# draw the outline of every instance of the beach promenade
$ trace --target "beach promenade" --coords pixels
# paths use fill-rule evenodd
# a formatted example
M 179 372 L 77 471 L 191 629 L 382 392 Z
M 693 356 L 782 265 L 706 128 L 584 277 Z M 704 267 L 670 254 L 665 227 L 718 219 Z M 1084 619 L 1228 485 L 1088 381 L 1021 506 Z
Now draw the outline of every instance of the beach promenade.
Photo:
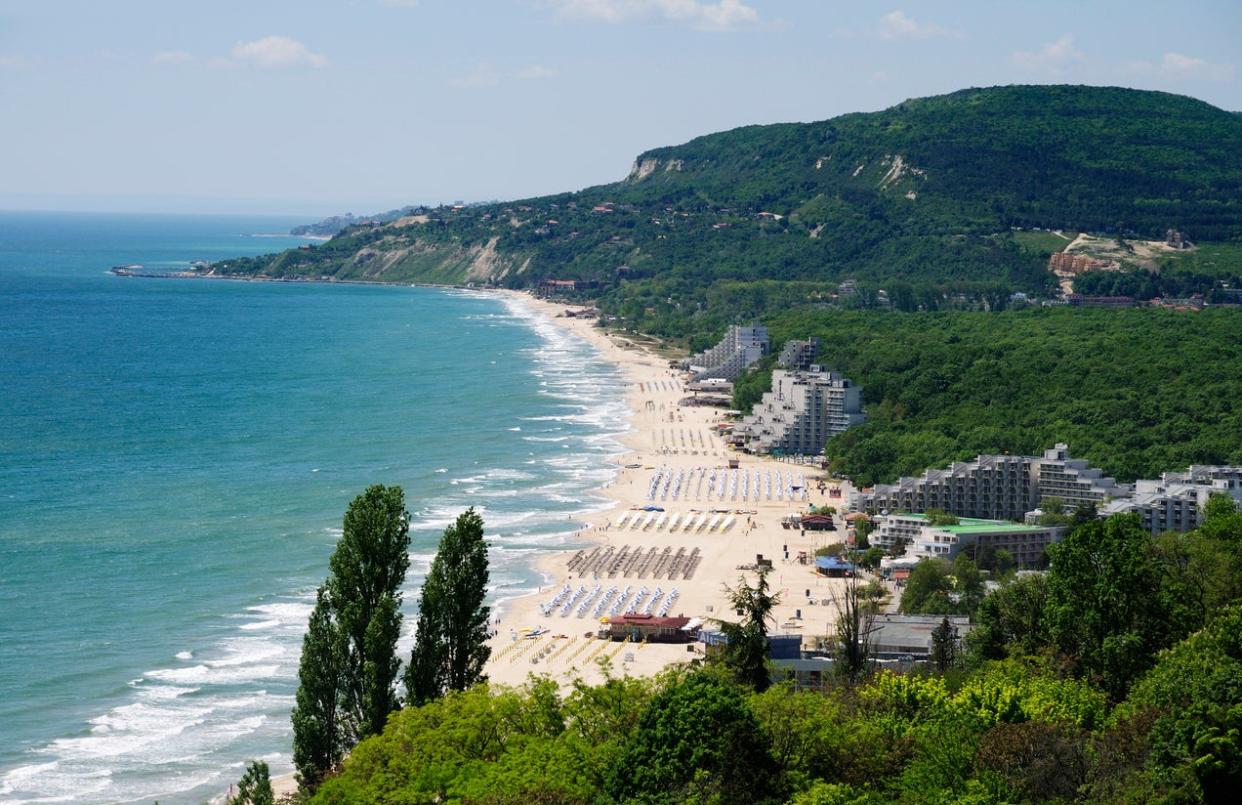
M 487 675 L 494 683 L 522 684 L 531 673 L 546 674 L 565 684 L 578 677 L 592 683 L 603 679 L 598 660 L 607 658 L 613 674 L 650 675 L 673 663 L 701 657 L 698 645 L 616 642 L 594 639 L 602 617 L 629 611 L 702 619 L 709 629 L 716 617 L 732 619 L 725 586 L 735 586 L 743 574 L 751 582 L 758 554 L 773 563 L 769 584 L 781 597 L 772 631 L 803 634 L 805 646 L 831 633 L 836 610 L 829 601 L 842 582 L 818 577 L 812 559 L 816 547 L 844 539 L 844 524 L 838 519 L 838 531 L 806 532 L 782 527 L 782 519 L 816 504 L 840 506 L 844 499 L 818 490 L 819 469 L 740 453 L 728 448 L 712 426 L 724 419 L 719 408 L 678 405 L 690 393 L 684 389 L 682 373 L 669 367 L 669 360 L 595 326 L 594 319 L 564 316 L 572 307 L 513 293 L 513 299 L 597 347 L 604 358 L 617 364 L 627 377 L 626 396 L 631 428 L 621 439 L 628 452 L 613 459 L 620 466 L 615 480 L 600 491 L 614 506 L 585 516 L 580 540 L 587 546 L 547 555 L 537 563 L 546 580 L 539 593 L 505 602 L 498 612 Z M 806 565 L 797 562 L 800 551 L 812 558 Z M 730 459 L 737 460 L 736 472 L 728 468 Z M 527 637 L 531 629 L 542 633 L 533 639 Z

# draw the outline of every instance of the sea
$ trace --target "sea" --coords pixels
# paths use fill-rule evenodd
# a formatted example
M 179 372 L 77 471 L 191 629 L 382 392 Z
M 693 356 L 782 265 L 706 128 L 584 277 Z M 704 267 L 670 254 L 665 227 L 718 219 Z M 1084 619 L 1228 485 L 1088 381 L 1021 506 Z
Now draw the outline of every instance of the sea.
M 260 254 L 306 243 L 286 234 L 296 218 L 0 212 L 0 802 L 205 802 L 219 796 L 253 758 L 265 760 L 275 774 L 291 771 L 291 713 L 302 633 L 349 502 L 371 483 L 403 486 L 411 518 L 411 566 L 405 586 L 405 652 L 419 588 L 443 528 L 470 505 L 482 513 L 491 547 L 491 599 L 498 604 L 547 582 L 531 566 L 540 553 L 576 544 L 582 513 L 606 505 L 591 492 L 611 479 L 625 414 L 620 373 L 591 347 L 516 302 L 495 295 L 423 287 L 129 278 L 108 274 L 111 265 L 138 263 L 153 271 L 179 270 L 194 261 Z

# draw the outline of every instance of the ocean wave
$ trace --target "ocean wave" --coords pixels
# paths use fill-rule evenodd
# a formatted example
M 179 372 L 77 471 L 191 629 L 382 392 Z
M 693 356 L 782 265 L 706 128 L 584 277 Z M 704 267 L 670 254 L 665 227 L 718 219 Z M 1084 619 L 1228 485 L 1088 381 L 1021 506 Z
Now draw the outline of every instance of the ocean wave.
M 59 739 L 33 750 L 33 762 L 0 775 L 0 798 L 21 801 L 130 801 L 172 800 L 210 784 L 223 788 L 236 777 L 236 752 L 256 746 L 286 746 L 301 639 L 314 603 L 313 588 L 304 587 L 247 607 L 222 621 L 224 633 L 185 643 L 173 662 L 161 660 L 115 700 L 99 707 L 104 713 L 88 721 L 86 733 Z M 581 517 L 587 512 L 612 508 L 612 504 L 590 493 L 617 473 L 605 457 L 623 449 L 615 437 L 628 429 L 620 373 L 601 361 L 594 347 L 507 296 L 501 313 L 470 312 L 479 322 L 528 326 L 540 345 L 522 353 L 532 361 L 530 383 L 546 382 L 532 417 L 516 417 L 526 436 L 549 440 L 547 445 L 532 444 L 508 460 L 522 466 L 486 466 L 507 461 L 490 455 L 482 466 L 454 466 L 458 459 L 447 455 L 429 457 L 434 473 L 449 477 L 433 481 L 445 494 L 423 499 L 412 517 L 413 548 L 405 588 L 407 614 L 416 602 L 416 590 L 431 563 L 436 535 L 472 504 L 484 518 L 492 565 L 489 599 L 499 614 L 506 603 L 550 583 L 533 564 L 539 556 L 580 542 Z M 399 650 L 407 657 L 414 621 L 407 615 Z M 318 533 L 340 538 L 340 520 Z M 288 769 L 288 755 L 268 755 L 280 760 L 273 773 Z M 564 430 L 541 430 L 534 422 L 545 422 Z M 458 293 L 495 301 L 495 295 Z M 431 481 L 431 473 L 422 469 L 422 479 Z

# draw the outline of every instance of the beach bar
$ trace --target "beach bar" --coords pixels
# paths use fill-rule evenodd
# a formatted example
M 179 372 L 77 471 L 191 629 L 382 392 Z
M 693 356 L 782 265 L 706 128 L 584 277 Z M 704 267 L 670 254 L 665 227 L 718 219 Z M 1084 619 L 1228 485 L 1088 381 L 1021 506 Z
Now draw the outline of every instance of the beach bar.
M 682 617 L 662 617 L 641 613 L 627 613 L 622 615 L 605 618 L 599 633 L 599 638 L 615 640 L 627 640 L 633 642 L 689 643 L 695 639 L 701 620 Z

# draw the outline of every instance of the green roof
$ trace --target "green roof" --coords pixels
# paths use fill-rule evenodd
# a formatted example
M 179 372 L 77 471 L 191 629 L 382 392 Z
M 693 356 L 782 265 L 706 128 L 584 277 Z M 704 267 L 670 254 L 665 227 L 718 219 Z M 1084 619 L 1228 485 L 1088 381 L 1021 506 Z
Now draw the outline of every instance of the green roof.
M 968 521 L 964 518 L 958 525 L 936 526 L 935 529 L 955 534 L 1006 533 L 1037 532 L 1046 530 L 1045 527 L 995 521 Z
M 1021 524 L 1004 521 L 964 517 L 960 517 L 957 524 L 951 525 L 933 526 L 935 529 L 954 534 L 1007 533 L 1028 533 L 1042 531 L 1046 527 Z M 924 520 L 928 519 L 925 514 L 901 512 L 896 515 L 903 517 Z

